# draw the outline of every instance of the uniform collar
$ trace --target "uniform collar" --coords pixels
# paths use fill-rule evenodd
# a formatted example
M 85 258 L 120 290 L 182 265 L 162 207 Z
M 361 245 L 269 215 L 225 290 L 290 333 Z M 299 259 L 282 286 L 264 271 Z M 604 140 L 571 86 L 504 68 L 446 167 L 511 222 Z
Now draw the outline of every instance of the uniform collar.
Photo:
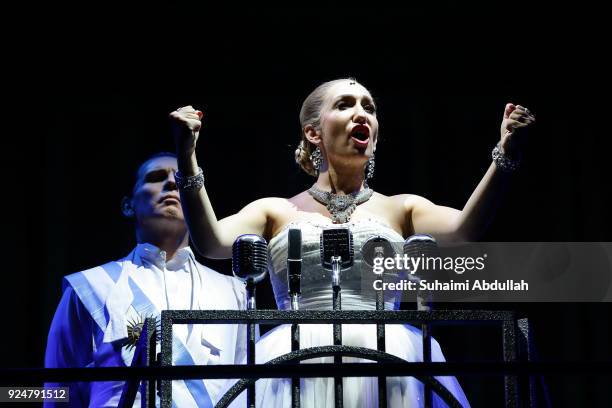
M 186 265 L 194 256 L 192 250 L 187 246 L 182 248 L 177 251 L 172 259 L 166 262 L 166 252 L 155 246 L 149 243 L 139 243 L 135 249 L 136 259 L 141 261 L 141 263 L 150 263 L 161 269 L 174 270 L 186 269 Z
M 127 324 L 126 317 L 130 306 L 134 300 L 134 294 L 129 282 L 129 276 L 136 273 L 143 260 L 161 256 L 159 248 L 149 244 L 139 244 L 127 257 L 121 260 L 122 269 L 117 282 L 106 299 L 106 308 L 109 316 L 109 320 L 104 333 L 104 342 L 113 342 L 119 340 L 124 340 L 127 336 Z M 194 259 L 195 272 L 198 277 L 196 286 L 191 289 L 195 291 L 195 309 L 200 310 L 213 310 L 218 308 L 226 294 L 214 286 L 215 282 L 212 278 L 216 274 L 199 265 Z M 218 351 L 223 350 L 226 346 L 227 340 L 220 329 L 216 329 L 201 330 L 201 344 Z M 176 260 L 184 265 L 190 257 L 195 256 L 189 247 L 185 247 L 178 251 L 175 257 L 168 264 Z M 140 288 L 146 296 L 147 288 Z

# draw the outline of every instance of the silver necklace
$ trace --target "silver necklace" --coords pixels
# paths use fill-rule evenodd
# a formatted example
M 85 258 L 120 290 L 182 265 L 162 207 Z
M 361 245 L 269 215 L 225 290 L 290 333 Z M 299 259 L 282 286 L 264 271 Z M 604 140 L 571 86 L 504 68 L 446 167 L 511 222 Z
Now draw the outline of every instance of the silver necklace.
M 367 188 L 360 191 L 354 192 L 347 195 L 338 195 L 334 193 L 321 190 L 314 185 L 307 192 L 317 201 L 325 205 L 332 216 L 332 223 L 345 223 L 349 221 L 352 214 L 356 208 L 356 206 L 370 199 L 373 193 L 373 189 Z

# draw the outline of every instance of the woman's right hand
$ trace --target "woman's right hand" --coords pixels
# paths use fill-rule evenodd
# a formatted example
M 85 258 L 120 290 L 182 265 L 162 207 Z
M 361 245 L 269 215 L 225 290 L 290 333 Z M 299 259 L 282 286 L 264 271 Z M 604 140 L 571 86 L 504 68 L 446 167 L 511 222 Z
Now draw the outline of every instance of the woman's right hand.
M 177 153 L 194 153 L 202 123 L 203 112 L 195 109 L 191 105 L 187 106 L 181 107 L 169 114 L 171 121 L 172 131 L 174 136 L 177 149 Z

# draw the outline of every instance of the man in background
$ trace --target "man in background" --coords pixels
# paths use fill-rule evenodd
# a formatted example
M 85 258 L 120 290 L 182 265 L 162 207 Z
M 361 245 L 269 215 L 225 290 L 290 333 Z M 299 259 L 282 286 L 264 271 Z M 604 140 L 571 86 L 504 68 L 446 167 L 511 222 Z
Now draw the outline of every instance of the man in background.
M 197 262 L 189 245 L 189 234 L 184 219 L 175 177 L 177 162 L 173 153 L 160 153 L 151 157 L 140 166 L 131 197 L 124 197 L 122 204 L 123 215 L 134 219 L 137 245 L 126 258 L 66 276 L 63 283 L 64 291 L 49 332 L 45 361 L 45 367 L 93 367 L 130 366 L 135 351 L 128 340 L 128 329 L 150 316 L 159 317 L 161 310 L 175 309 L 180 310 L 245 309 L 245 285 L 235 278 L 223 275 Z M 244 359 L 246 344 L 246 332 L 244 326 L 232 325 L 177 325 L 173 327 L 175 351 L 173 355 L 175 365 L 235 364 Z M 70 386 L 70 407 L 117 407 L 124 383 L 120 381 L 47 384 L 47 386 Z M 173 403 L 180 407 L 211 407 L 220 397 L 219 393 L 225 388 L 225 380 L 173 380 Z M 57 402 L 44 405 L 63 407 L 68 405 Z M 139 406 L 139 394 L 134 406 Z

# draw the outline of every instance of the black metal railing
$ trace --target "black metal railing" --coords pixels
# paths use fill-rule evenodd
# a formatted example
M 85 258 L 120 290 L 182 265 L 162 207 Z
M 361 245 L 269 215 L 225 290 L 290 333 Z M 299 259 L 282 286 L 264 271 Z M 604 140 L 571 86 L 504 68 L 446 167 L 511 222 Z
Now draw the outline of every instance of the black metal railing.
M 612 375 L 610 362 L 531 362 L 531 341 L 527 319 L 516 320 L 514 312 L 504 311 L 453 310 L 415 311 L 298 311 L 254 310 L 242 311 L 210 310 L 205 311 L 163 311 L 161 318 L 161 333 L 156 333 L 155 320 L 146 319 L 131 367 L 19 369 L 0 369 L 0 385 L 27 385 L 51 382 L 126 381 L 121 404 L 132 407 L 137 390 L 140 385 L 142 407 L 155 407 L 156 385 L 162 407 L 171 406 L 172 396 L 171 380 L 190 379 L 230 379 L 241 378 L 218 403 L 218 407 L 224 406 L 259 378 L 382 377 L 412 376 L 423 382 L 450 406 L 458 406 L 455 397 L 433 377 L 453 375 L 503 375 L 505 379 L 505 406 L 535 406 L 535 375 L 581 375 Z M 266 324 L 427 324 L 494 325 L 501 328 L 504 361 L 490 362 L 406 362 L 383 351 L 347 346 L 324 346 L 294 350 L 265 364 L 233 365 L 172 366 L 172 325 L 177 324 L 254 324 Z M 333 363 L 299 364 L 301 360 L 324 356 L 347 356 L 382 362 L 384 364 L 352 363 Z M 161 334 L 161 354 L 155 357 L 156 335 Z M 519 393 L 519 378 L 524 380 Z M 300 394 L 292 393 L 297 399 Z
M 515 313 L 506 311 L 438 310 L 432 311 L 307 311 L 250 310 L 246 311 L 163 311 L 161 319 L 161 366 L 172 366 L 172 328 L 175 324 L 333 324 L 337 327 L 343 324 L 378 324 L 377 334 L 383 338 L 377 340 L 379 349 L 384 342 L 384 330 L 380 330 L 382 324 L 419 324 L 429 326 L 433 324 L 484 324 L 499 325 L 502 330 L 502 342 L 505 362 L 512 362 L 517 360 L 517 336 Z M 381 350 L 374 350 L 335 344 L 330 346 L 294 350 L 269 362 L 268 366 L 292 364 L 292 375 L 287 378 L 302 377 L 303 365 L 298 364 L 302 360 L 325 356 L 335 357 L 334 367 L 339 368 L 345 364 L 337 363 L 345 356 L 357 357 L 385 363 L 411 364 Z M 412 375 L 426 385 L 426 389 L 436 393 L 446 403 L 453 408 L 461 406 L 454 396 L 431 375 Z M 256 379 L 265 377 L 249 377 L 239 381 L 218 401 L 217 408 L 224 408 L 244 390 L 253 386 Z M 505 400 L 508 407 L 518 406 L 518 383 L 515 376 L 505 375 Z M 161 380 L 161 408 L 172 407 L 172 392 L 171 381 Z M 293 386 L 292 406 L 299 406 L 299 395 Z M 428 344 L 430 334 L 428 330 L 423 332 L 423 344 Z M 335 379 L 346 375 L 335 374 L 339 370 L 334 370 Z M 378 376 L 382 378 L 390 376 L 385 373 Z M 424 355 L 431 355 L 429 349 Z M 336 405 L 340 402 L 335 398 Z M 242 374 L 235 377 L 242 378 Z

